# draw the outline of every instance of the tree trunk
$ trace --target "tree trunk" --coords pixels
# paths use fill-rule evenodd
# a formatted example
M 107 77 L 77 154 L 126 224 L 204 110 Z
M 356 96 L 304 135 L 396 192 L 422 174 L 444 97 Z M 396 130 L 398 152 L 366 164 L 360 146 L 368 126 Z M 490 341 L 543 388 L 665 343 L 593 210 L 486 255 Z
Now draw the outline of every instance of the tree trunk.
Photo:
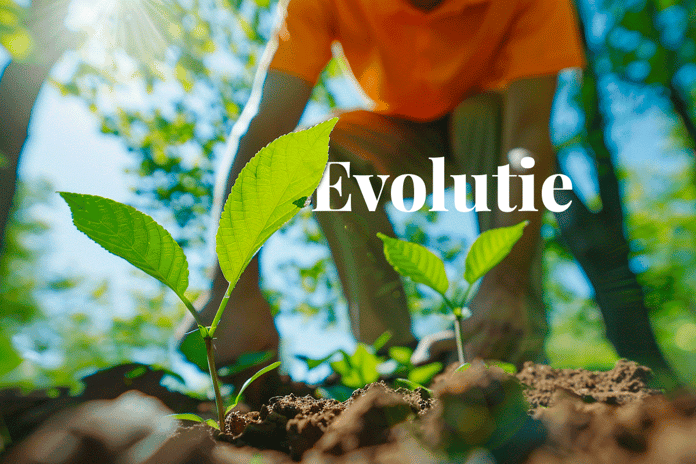
M 0 167 L 0 257 L 4 249 L 6 226 L 10 219 L 17 180 L 17 172 L 20 160 L 20 155 L 27 138 L 31 112 L 42 85 L 53 66 L 67 49 L 75 46 L 81 38 L 64 27 L 64 19 L 70 2 L 57 2 L 49 0 L 34 0 L 28 15 L 28 27 L 32 33 L 34 44 L 34 55 L 26 62 L 11 61 L 0 78 L 0 152 L 7 161 L 7 165 Z
M 629 244 L 624 232 L 624 217 L 618 181 L 610 153 L 604 140 L 605 122 L 598 104 L 599 98 L 596 76 L 592 67 L 593 61 L 592 53 L 586 47 L 589 63 L 584 76 L 583 85 L 592 87 L 582 95 L 590 95 L 593 101 L 585 102 L 585 118 L 588 137 L 586 149 L 593 155 L 596 164 L 602 209 L 599 213 L 591 213 L 573 191 L 561 193 L 560 204 L 572 200 L 572 206 L 564 212 L 556 214 L 561 233 L 562 240 L 568 247 L 584 271 L 595 290 L 595 298 L 605 321 L 607 337 L 614 346 L 619 356 L 633 360 L 653 368 L 667 383 L 673 374 L 656 341 L 649 318 L 649 311 L 645 304 L 643 290 L 629 266 Z

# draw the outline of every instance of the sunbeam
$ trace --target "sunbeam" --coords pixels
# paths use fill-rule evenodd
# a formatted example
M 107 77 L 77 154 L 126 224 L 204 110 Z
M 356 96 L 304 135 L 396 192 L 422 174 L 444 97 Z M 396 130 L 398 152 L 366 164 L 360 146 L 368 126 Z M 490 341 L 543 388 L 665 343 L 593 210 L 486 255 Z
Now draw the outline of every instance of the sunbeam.
M 179 28 L 176 21 L 172 20 L 172 11 L 176 9 L 176 5 L 166 0 L 75 0 L 72 9 L 72 21 L 74 25 L 88 34 L 91 40 L 99 42 L 106 50 L 113 49 L 123 49 L 132 57 L 146 63 L 156 59 L 162 59 L 166 50 L 177 35 Z

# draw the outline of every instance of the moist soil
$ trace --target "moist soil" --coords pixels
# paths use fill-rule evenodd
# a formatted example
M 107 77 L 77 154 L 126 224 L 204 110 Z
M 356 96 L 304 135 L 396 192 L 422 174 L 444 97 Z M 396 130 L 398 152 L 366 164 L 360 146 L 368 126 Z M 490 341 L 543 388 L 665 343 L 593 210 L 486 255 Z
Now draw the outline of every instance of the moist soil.
M 290 395 L 274 397 L 258 410 L 247 412 L 236 410 L 227 415 L 223 433 L 218 433 L 205 426 L 182 427 L 148 460 L 148 464 L 273 462 L 332 463 L 428 463 L 457 462 L 480 463 L 696 463 L 696 395 L 685 394 L 671 400 L 647 386 L 650 370 L 623 359 L 609 372 L 592 372 L 580 369 L 557 369 L 528 363 L 515 377 L 476 361 L 465 372 L 454 372 L 452 366 L 433 381 L 430 390 L 393 390 L 383 383 L 375 383 L 357 391 L 345 402 Z

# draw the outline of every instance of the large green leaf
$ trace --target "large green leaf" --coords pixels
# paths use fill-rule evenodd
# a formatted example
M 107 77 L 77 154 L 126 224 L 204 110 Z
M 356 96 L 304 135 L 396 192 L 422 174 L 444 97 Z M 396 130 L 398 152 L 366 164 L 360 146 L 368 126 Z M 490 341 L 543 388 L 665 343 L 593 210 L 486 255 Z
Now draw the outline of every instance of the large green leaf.
M 410 278 L 416 282 L 424 284 L 444 295 L 449 286 L 443 261 L 423 246 L 414 243 L 392 238 L 378 232 L 377 236 L 384 242 L 384 251 L 386 259 L 394 268 L 400 274 Z
M 150 217 L 132 207 L 103 197 L 65 192 L 59 192 L 70 207 L 75 227 L 108 251 L 124 259 L 169 287 L 186 303 L 189 301 L 183 296 L 188 286 L 188 264 L 183 251 L 167 231 Z
M 265 241 L 300 210 L 319 184 L 328 160 L 329 134 L 338 120 L 335 118 L 306 130 L 282 136 L 265 147 L 244 167 L 235 183 L 223 209 L 216 238 L 216 249 L 220 267 L 226 279 L 234 287 L 242 272 Z
M 481 277 L 504 259 L 510 252 L 515 243 L 521 238 L 528 221 L 524 221 L 516 225 L 492 229 L 482 233 L 471 246 L 466 259 L 464 276 L 467 282 L 472 285 Z

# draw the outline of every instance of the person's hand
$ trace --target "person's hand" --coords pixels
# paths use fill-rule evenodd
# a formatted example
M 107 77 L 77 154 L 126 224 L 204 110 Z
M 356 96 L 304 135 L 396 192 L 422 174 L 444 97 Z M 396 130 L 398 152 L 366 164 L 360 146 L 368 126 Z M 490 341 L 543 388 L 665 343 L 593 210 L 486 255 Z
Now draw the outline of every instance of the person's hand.
M 528 327 L 526 309 L 526 295 L 523 290 L 524 286 L 508 279 L 502 279 L 492 272 L 484 278 L 478 291 L 468 307 L 473 315 L 462 323 L 462 336 L 465 342 L 465 357 L 468 362 L 477 357 L 485 359 L 493 359 L 510 362 L 516 361 L 518 351 L 524 338 L 528 335 Z

